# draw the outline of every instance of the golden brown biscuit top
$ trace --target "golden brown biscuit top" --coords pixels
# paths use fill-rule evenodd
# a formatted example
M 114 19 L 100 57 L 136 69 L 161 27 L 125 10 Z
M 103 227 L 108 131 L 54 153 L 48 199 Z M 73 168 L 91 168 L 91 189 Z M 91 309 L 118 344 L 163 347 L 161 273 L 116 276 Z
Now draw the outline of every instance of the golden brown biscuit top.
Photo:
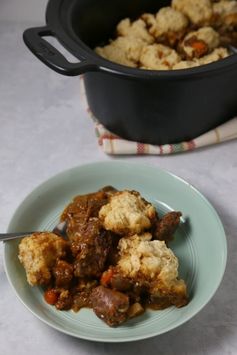
M 140 233 L 147 229 L 151 227 L 151 221 L 156 215 L 156 211 L 154 207 L 149 203 L 144 200 L 138 192 L 134 191 L 130 191 L 124 190 L 124 191 L 116 193 L 111 197 L 109 203 L 102 207 L 99 213 L 99 217 L 103 225 L 106 230 L 110 230 L 121 235 Z
M 203 25 L 205 24 L 209 24 L 213 13 L 212 4 L 210 0 L 173 0 L 172 3 L 172 7 L 177 10 L 181 12 L 187 16 L 193 24 Z

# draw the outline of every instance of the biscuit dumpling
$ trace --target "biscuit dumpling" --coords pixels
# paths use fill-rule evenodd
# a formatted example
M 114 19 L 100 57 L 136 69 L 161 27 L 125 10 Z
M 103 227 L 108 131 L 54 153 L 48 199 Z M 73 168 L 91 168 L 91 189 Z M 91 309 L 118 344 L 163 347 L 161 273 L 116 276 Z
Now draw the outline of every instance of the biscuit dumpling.
M 219 47 L 217 48 L 216 48 L 210 53 L 198 59 L 196 58 L 192 59 L 194 60 L 181 61 L 173 66 L 173 69 L 186 69 L 195 67 L 211 63 L 227 57 L 230 55 L 227 49 L 223 47 Z
M 161 8 L 155 16 L 151 14 L 145 14 L 141 16 L 147 24 L 149 28 L 149 32 L 154 36 L 159 43 L 167 44 L 171 46 L 175 45 L 176 42 L 182 38 L 188 26 L 189 22 L 187 17 L 182 13 L 170 7 Z
M 177 258 L 171 249 L 167 247 L 166 243 L 164 241 L 152 240 L 152 235 L 149 233 L 145 233 L 141 235 L 134 235 L 130 237 L 121 238 L 118 246 L 120 258 L 116 267 L 120 273 L 125 278 L 127 278 L 134 283 L 147 288 L 147 290 L 153 303 L 158 305 L 162 308 L 173 304 L 178 307 L 185 305 L 188 301 L 186 283 L 181 279 L 179 279 L 178 270 L 179 264 Z
M 215 20 L 219 25 L 232 26 L 236 27 L 237 25 L 237 1 L 233 1 L 223 0 L 213 4 L 213 11 Z
M 134 38 L 132 39 L 138 38 L 144 42 L 148 44 L 153 43 L 154 41 L 154 37 L 148 32 L 146 24 L 144 20 L 143 19 L 139 19 L 133 22 L 128 18 L 121 20 L 117 26 L 117 32 L 118 36 L 127 37 Z
M 144 47 L 141 53 L 140 61 L 141 65 L 144 69 L 157 70 L 167 70 L 172 69 L 173 65 L 174 65 L 181 60 L 181 59 L 177 52 L 174 50 L 168 47 L 161 44 L 155 44 Z
M 199 66 L 199 65 L 198 61 L 188 60 L 183 60 L 179 62 L 174 65 L 172 69 L 174 70 L 183 69 L 187 69 Z
M 205 56 L 199 59 L 199 65 L 203 65 L 211 63 L 227 57 L 230 55 L 227 49 L 223 47 L 219 47 L 215 49 L 212 52 Z
M 130 67 L 137 67 L 137 65 L 133 58 L 136 54 L 139 49 L 134 42 L 131 42 L 126 39 L 121 37 L 118 37 L 118 38 L 113 41 L 112 41 L 107 45 L 103 47 L 96 47 L 95 50 L 96 53 L 106 59 L 116 63 Z
M 210 22 L 212 18 L 213 13 L 212 4 L 210 0 L 173 0 L 172 3 L 172 7 L 177 10 L 181 12 L 187 16 L 193 24 L 198 25 L 205 25 L 210 24 Z
M 218 33 L 211 27 L 204 27 L 197 30 L 198 31 L 193 31 L 186 35 L 186 36 L 180 46 L 180 48 L 185 55 L 186 58 L 189 59 L 198 58 L 203 56 L 207 54 L 213 50 L 215 48 L 219 46 L 220 42 L 220 37 Z
M 36 285 L 46 285 L 50 282 L 51 278 L 51 273 L 52 269 L 55 265 L 57 260 L 65 257 L 68 249 L 68 245 L 66 241 L 62 238 L 53 233 L 47 232 L 41 232 L 37 233 L 34 233 L 22 239 L 19 245 L 19 254 L 18 256 L 20 261 L 23 265 L 25 269 L 28 283 L 33 286 Z
M 145 230 L 151 228 L 152 222 L 156 216 L 156 211 L 153 205 L 144 200 L 138 192 L 134 191 L 130 191 L 124 190 L 124 191 L 116 193 L 110 198 L 109 203 L 105 205 L 101 208 L 99 213 L 99 217 L 105 229 L 109 230 L 121 235 L 130 235 L 143 232 Z

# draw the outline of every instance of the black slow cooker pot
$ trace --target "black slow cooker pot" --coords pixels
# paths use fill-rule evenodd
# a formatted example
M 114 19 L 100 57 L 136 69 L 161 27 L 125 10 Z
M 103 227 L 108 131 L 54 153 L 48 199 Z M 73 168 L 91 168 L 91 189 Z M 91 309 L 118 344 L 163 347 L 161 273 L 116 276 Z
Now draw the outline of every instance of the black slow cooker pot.
M 134 19 L 144 12 L 157 12 L 160 7 L 167 6 L 171 1 L 146 0 L 50 0 L 47 7 L 46 16 L 46 26 L 37 28 L 30 28 L 25 31 L 23 37 L 26 44 L 33 53 L 48 66 L 59 73 L 70 76 L 84 74 L 85 87 L 90 109 L 96 118 L 111 131 L 127 139 L 146 143 L 159 144 L 173 143 L 192 139 L 224 122 L 237 114 L 237 54 L 232 55 L 220 61 L 196 68 L 171 71 L 152 71 L 131 68 L 108 61 L 97 55 L 93 50 L 95 46 L 105 43 L 112 36 L 117 23 L 123 18 L 128 17 Z M 63 45 L 69 51 L 81 61 L 77 64 L 68 62 L 65 57 L 44 39 L 45 36 L 55 36 Z

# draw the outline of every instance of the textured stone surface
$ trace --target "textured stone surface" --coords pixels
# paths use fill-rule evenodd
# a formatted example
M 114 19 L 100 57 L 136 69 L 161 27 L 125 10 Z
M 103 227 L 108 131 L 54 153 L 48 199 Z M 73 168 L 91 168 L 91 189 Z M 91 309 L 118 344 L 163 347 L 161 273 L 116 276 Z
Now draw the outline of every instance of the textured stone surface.
M 127 157 L 127 161 L 146 162 L 168 170 L 182 177 L 194 185 L 207 197 L 217 210 L 223 222 L 227 235 L 229 252 L 227 268 L 222 284 L 209 304 L 194 318 L 182 326 L 168 333 L 152 339 L 129 344 L 98 344 L 72 338 L 50 328 L 34 317 L 17 299 L 7 280 L 3 267 L 3 244 L 0 244 L 0 283 L 1 287 L 0 308 L 0 353 L 7 355 L 13 354 L 20 355 L 30 354 L 41 355 L 48 353 L 60 355 L 65 354 L 131 355 L 139 353 L 140 355 L 171 354 L 211 354 L 216 355 L 237 354 L 237 305 L 236 301 L 237 289 L 236 275 L 237 265 L 237 169 L 237 140 L 220 145 L 188 153 L 164 157 Z M 55 73 L 42 64 L 26 49 L 21 38 L 23 30 L 28 27 L 29 23 L 13 24 L 1 21 L 0 26 L 0 188 L 0 223 L 1 231 L 5 231 L 14 211 L 25 196 L 41 182 L 59 172 L 70 167 L 89 162 L 103 160 L 124 160 L 125 158 L 112 158 L 104 155 L 97 144 L 92 123 L 85 111 L 80 91 L 79 78 L 67 78 Z

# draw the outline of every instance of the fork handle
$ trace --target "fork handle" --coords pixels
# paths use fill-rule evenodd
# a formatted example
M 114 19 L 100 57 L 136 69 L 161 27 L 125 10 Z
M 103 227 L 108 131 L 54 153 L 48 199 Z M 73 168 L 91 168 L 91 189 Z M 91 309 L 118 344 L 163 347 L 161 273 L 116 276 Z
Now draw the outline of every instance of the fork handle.
M 16 233 L 0 233 L 0 241 L 6 241 L 15 239 L 22 238 L 33 233 L 34 232 L 18 232 L 20 233 L 14 232 Z
M 11 240 L 19 238 L 23 238 L 23 237 L 31 235 L 33 233 L 41 233 L 36 231 L 31 231 L 29 232 L 22 232 L 4 233 L 0 233 L 0 241 L 4 241 Z M 67 225 L 65 221 L 61 222 L 60 222 L 53 228 L 52 233 L 53 233 L 65 238 L 66 236 L 66 229 Z M 41 232 L 43 232 L 42 230 Z

